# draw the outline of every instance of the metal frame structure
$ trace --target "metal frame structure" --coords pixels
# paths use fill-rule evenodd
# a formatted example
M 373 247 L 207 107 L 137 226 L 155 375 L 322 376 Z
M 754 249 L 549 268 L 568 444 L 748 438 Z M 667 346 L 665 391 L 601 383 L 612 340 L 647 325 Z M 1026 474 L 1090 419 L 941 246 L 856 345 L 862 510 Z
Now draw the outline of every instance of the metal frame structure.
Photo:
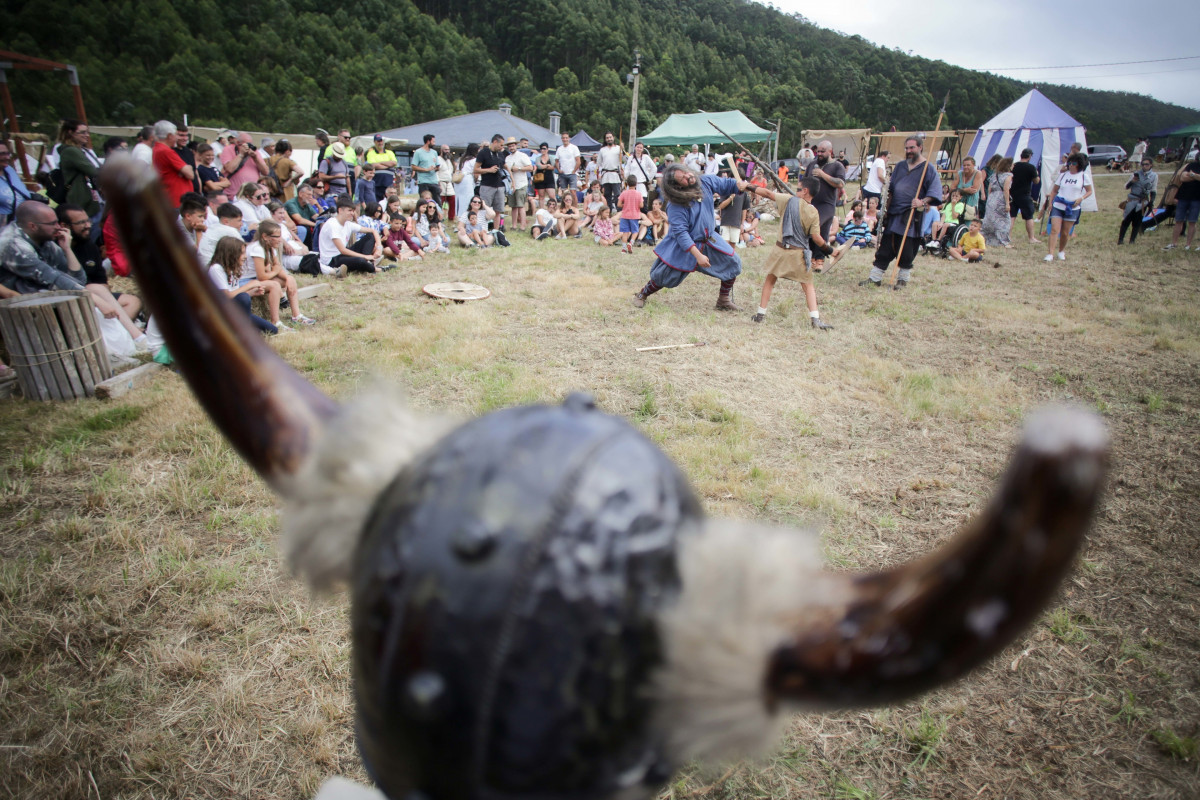
M 83 122 L 87 121 L 77 70 L 75 66 L 51 61 L 9 51 L 0 51 L 0 98 L 3 104 L 3 111 L 8 120 L 8 128 L 13 137 L 14 143 L 24 180 L 28 183 L 35 181 L 29 171 L 23 142 L 17 134 L 21 133 L 8 87 L 7 70 L 63 71 L 67 73 L 74 96 L 77 118 Z

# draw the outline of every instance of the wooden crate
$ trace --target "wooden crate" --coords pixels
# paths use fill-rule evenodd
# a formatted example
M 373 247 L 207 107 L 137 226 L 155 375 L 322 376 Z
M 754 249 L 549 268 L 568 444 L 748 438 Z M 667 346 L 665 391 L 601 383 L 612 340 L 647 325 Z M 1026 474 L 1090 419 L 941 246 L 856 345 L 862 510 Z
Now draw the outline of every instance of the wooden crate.
M 96 385 L 112 375 L 107 352 L 95 314 L 92 298 L 86 291 L 45 291 L 0 301 L 0 332 L 26 398 L 42 400 L 65 400 L 94 395 Z

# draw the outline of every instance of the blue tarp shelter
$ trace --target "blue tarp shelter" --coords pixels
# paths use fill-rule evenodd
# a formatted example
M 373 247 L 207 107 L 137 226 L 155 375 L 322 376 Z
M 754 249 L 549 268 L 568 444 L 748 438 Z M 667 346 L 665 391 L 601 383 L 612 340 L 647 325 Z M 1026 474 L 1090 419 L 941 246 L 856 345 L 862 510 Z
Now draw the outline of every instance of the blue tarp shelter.
M 570 141 L 574 145 L 582 152 L 594 152 L 599 150 L 603 145 L 594 139 L 584 130 L 580 128 L 580 131 L 571 137 Z

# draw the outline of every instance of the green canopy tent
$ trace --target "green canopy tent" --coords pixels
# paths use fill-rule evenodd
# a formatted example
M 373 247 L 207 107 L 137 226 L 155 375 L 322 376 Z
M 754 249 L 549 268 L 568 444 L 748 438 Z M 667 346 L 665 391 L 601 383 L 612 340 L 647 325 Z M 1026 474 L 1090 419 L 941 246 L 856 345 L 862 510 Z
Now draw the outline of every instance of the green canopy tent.
M 715 129 L 710 123 L 714 123 L 741 143 L 767 141 L 773 136 L 773 132 L 758 127 L 739 110 L 722 112 L 705 112 L 689 114 L 673 114 L 648 135 L 638 137 L 638 141 L 647 146 L 730 144 L 727 138 Z

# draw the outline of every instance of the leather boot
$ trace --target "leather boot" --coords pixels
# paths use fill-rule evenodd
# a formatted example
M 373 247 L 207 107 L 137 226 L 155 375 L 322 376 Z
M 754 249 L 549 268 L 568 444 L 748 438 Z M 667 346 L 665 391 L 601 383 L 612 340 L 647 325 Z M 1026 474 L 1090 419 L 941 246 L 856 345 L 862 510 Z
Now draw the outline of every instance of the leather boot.
M 715 308 L 716 310 L 725 311 L 740 311 L 739 307 L 734 304 L 728 295 L 720 295 L 717 301 Z

